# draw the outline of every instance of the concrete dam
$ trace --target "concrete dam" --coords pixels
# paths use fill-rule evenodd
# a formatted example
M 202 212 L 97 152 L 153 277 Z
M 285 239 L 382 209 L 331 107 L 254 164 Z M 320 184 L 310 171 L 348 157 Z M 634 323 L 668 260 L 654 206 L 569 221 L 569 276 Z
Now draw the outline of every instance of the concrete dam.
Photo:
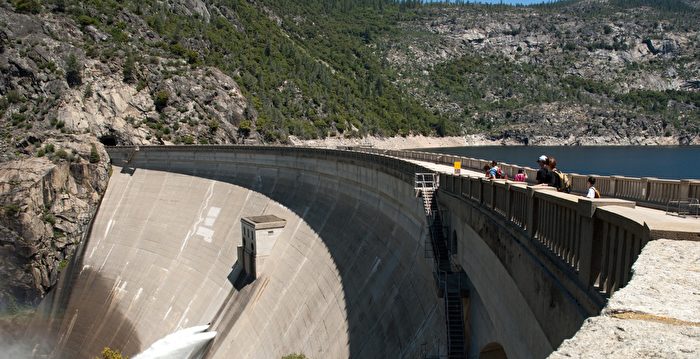
M 417 358 L 448 357 L 519 358 L 546 357 L 566 339 L 574 335 L 586 318 L 599 313 L 609 295 L 629 281 L 630 267 L 646 242 L 659 236 L 648 224 L 619 215 L 634 206 L 622 200 L 582 201 L 554 192 L 466 177 L 441 174 L 438 194 L 416 191 L 415 174 L 437 172 L 422 162 L 354 151 L 277 147 L 227 146 L 109 147 L 115 169 L 85 245 L 64 275 L 64 284 L 55 294 L 42 325 L 51 333 L 44 348 L 35 349 L 35 357 L 64 358 L 94 358 L 105 346 L 117 349 L 132 357 L 160 338 L 182 328 L 209 323 L 218 334 L 203 353 L 205 358 L 276 358 L 299 352 L 311 358 Z M 586 242 L 586 238 L 603 237 L 601 245 Z

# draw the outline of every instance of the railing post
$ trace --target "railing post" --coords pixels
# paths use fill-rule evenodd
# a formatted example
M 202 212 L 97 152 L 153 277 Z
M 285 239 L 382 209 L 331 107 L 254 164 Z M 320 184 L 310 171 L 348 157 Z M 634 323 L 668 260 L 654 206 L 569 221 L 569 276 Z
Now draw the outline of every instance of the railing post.
M 485 180 L 483 178 L 479 178 L 479 202 L 482 206 L 484 202 L 484 184 Z
M 608 195 L 615 197 L 619 196 L 618 195 L 616 187 L 616 177 L 618 176 L 609 176 L 610 180 L 610 189 L 609 187 L 610 194 Z
M 678 197 L 679 200 L 683 199 L 684 200 L 689 198 L 690 196 L 690 180 L 685 179 L 681 179 L 683 180 L 680 180 L 679 195 L 678 193 L 679 199 Z
M 580 235 L 580 244 L 579 255 L 578 274 L 579 280 L 588 288 L 593 285 L 594 279 L 591 274 L 598 271 L 600 266 L 600 258 L 594 263 L 593 254 L 599 255 L 601 249 L 597 247 L 594 252 L 594 243 L 599 245 L 601 241 L 595 241 L 595 227 L 594 229 L 595 222 L 593 218 L 596 206 L 590 198 L 583 198 L 578 200 L 578 214 L 581 220 Z
M 547 186 L 538 185 L 540 186 L 528 186 L 527 189 L 527 202 L 528 200 L 526 217 L 527 217 L 526 227 L 526 231 L 531 239 L 534 239 L 536 234 L 539 220 L 537 213 L 539 209 L 539 203 L 535 196 L 536 192 L 542 191 L 557 190 L 553 187 Z
M 648 201 L 650 197 L 651 183 L 656 180 L 658 179 L 656 178 L 643 177 L 641 178 L 642 184 L 642 197 L 644 201 Z
M 526 221 L 526 231 L 531 239 L 535 238 L 537 222 L 537 217 L 536 215 L 538 210 L 536 200 L 534 196 L 536 191 L 534 187 L 528 187 L 527 190 Z
M 511 183 L 507 182 L 505 184 L 505 217 L 507 222 L 510 222 L 512 217 L 511 216 L 511 202 L 512 198 Z

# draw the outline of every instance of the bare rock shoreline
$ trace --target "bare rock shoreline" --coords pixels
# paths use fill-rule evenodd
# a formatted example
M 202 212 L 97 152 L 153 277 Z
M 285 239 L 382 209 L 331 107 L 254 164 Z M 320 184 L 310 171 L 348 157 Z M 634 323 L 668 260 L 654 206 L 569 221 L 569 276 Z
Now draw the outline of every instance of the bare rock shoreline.
M 363 138 L 339 138 L 335 137 L 315 140 L 300 140 L 292 136 L 288 138 L 293 145 L 302 146 L 332 148 L 348 146 L 362 146 L 386 149 L 404 149 L 450 147 L 477 146 L 520 145 L 541 146 L 608 146 L 612 145 L 627 146 L 639 146 L 700 145 L 700 136 L 689 138 L 661 137 L 640 137 L 625 138 L 595 137 L 590 136 L 580 137 L 571 136 L 567 138 L 562 138 L 550 136 L 544 136 L 529 138 L 527 144 L 512 138 L 500 139 L 494 139 L 485 135 L 469 135 L 465 136 L 439 137 L 418 136 L 396 137 L 376 137 L 370 136 Z

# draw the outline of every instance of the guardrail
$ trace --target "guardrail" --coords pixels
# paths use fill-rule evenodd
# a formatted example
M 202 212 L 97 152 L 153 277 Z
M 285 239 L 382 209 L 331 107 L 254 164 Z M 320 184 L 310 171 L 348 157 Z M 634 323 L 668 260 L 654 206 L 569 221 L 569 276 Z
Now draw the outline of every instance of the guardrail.
M 622 200 L 592 200 L 581 197 L 557 192 L 552 187 L 533 187 L 526 184 L 468 176 L 457 176 L 449 174 L 441 174 L 441 190 L 466 201 L 471 201 L 480 208 L 485 209 L 520 231 L 531 241 L 570 271 L 572 278 L 577 278 L 579 285 L 588 291 L 596 292 L 606 298 L 629 281 L 632 265 L 650 237 L 650 229 L 643 224 L 608 210 L 603 205 L 613 205 L 633 207 L 635 203 Z
M 664 209 L 669 201 L 693 198 L 700 198 L 700 180 L 692 179 L 671 180 L 652 178 L 639 178 L 619 176 L 606 176 L 590 175 L 596 178 L 596 187 L 603 197 L 624 199 L 635 201 L 640 205 L 660 209 Z M 484 166 L 491 163 L 487 160 L 418 151 L 400 150 L 385 150 L 373 148 L 359 148 L 352 149 L 365 152 L 430 162 L 452 166 L 454 162 L 461 161 L 461 168 L 481 172 Z M 537 169 L 504 163 L 499 163 L 500 169 L 512 179 L 519 169 L 523 168 L 528 178 L 528 183 L 534 183 Z M 572 181 L 572 191 L 576 193 L 586 193 L 588 188 L 586 182 L 589 175 L 571 173 Z

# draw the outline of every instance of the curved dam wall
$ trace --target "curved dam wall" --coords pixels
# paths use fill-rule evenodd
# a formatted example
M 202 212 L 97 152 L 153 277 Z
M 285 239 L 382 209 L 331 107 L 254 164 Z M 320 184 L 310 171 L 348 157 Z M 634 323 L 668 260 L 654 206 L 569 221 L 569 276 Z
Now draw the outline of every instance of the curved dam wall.
M 310 357 L 357 358 L 419 357 L 439 351 L 444 352 L 446 334 L 443 302 L 435 288 L 432 259 L 426 259 L 427 226 L 422 201 L 413 194 L 412 176 L 420 167 L 376 156 L 342 151 L 318 151 L 281 148 L 233 148 L 228 150 L 219 146 L 210 150 L 182 147 L 144 148 L 134 154 L 130 148 L 109 148 L 115 166 L 129 159 L 128 167 L 116 167 L 72 283 L 72 290 L 60 301 L 66 303 L 47 321 L 57 334 L 50 358 L 94 358 L 104 346 L 120 348 L 131 357 L 162 336 L 181 328 L 210 322 L 219 333 L 206 356 L 212 358 L 273 358 L 299 351 Z M 239 290 L 232 287 L 232 274 L 241 240 L 241 217 L 271 214 L 286 219 L 286 225 L 259 272 L 256 280 Z

